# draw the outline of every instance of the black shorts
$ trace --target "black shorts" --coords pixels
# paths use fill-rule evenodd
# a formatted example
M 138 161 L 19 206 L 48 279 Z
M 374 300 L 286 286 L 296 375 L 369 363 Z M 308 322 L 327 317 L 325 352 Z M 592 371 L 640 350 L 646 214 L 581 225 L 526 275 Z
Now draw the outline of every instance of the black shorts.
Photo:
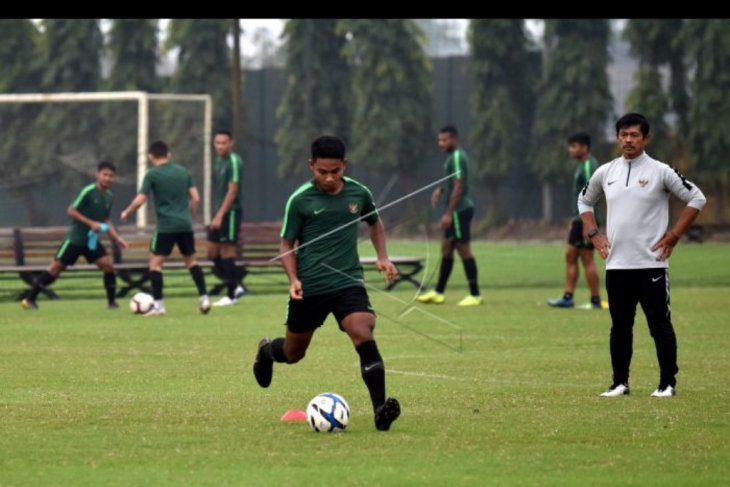
M 352 286 L 328 293 L 305 297 L 301 300 L 289 300 L 286 324 L 289 330 L 294 333 L 303 333 L 312 331 L 321 326 L 329 314 L 333 313 L 342 331 L 342 321 L 349 315 L 355 312 L 366 312 L 375 314 L 370 303 L 366 290 L 360 286 Z
M 180 253 L 184 256 L 194 255 L 196 253 L 194 236 L 192 232 L 159 233 L 155 232 L 150 243 L 150 250 L 154 255 L 163 256 L 169 256 L 172 251 L 174 245 L 177 244 Z
M 462 212 L 454 212 L 454 217 L 452 223 L 445 231 L 444 238 L 448 240 L 454 240 L 466 243 L 470 242 L 470 231 L 471 223 L 474 213 L 473 207 L 460 211 Z
M 242 219 L 242 212 L 238 210 L 230 210 L 223 216 L 221 227 L 218 229 L 212 229 L 207 226 L 207 239 L 209 242 L 225 244 L 234 244 L 238 243 L 239 237 L 239 231 Z
M 577 248 L 582 249 L 593 250 L 594 248 L 591 242 L 583 237 L 583 225 L 582 220 L 573 220 L 572 223 L 568 238 L 568 244 Z
M 91 250 L 86 246 L 73 244 L 67 239 L 65 239 L 60 246 L 54 258 L 58 260 L 65 266 L 74 265 L 80 256 L 83 255 L 88 263 L 93 263 L 103 256 L 108 255 L 102 243 L 98 242 L 95 250 Z

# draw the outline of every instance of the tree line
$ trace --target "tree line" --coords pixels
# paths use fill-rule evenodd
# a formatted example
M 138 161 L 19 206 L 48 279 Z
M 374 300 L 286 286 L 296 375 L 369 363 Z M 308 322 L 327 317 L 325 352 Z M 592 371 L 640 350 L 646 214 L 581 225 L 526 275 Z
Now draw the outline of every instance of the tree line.
M 483 188 L 491 214 L 499 216 L 499 189 L 513 164 L 524 162 L 542 182 L 547 213 L 553 185 L 570 177 L 565 148 L 567 134 L 584 130 L 601 142 L 616 117 L 608 84 L 609 48 L 612 32 L 610 21 L 601 19 L 546 19 L 544 37 L 538 44 L 520 19 L 472 19 L 468 27 L 471 131 L 461 136 L 470 152 L 476 184 Z M 301 156 L 312 139 L 322 133 L 336 133 L 347 141 L 352 159 L 365 160 L 373 171 L 411 175 L 433 144 L 435 130 L 449 120 L 432 120 L 432 63 L 424 51 L 425 35 L 415 20 L 297 19 L 286 22 L 283 34 L 287 87 L 278 107 L 279 128 L 275 139 L 281 176 L 301 173 Z M 59 19 L 43 20 L 40 27 L 28 20 L 3 18 L 0 22 L 6 41 L 0 45 L 0 93 L 142 90 L 151 92 L 210 93 L 214 100 L 214 129 L 238 126 L 242 109 L 240 66 L 233 62 L 231 35 L 238 26 L 236 19 L 171 20 L 164 44 L 160 45 L 158 19 L 113 19 L 106 39 L 97 20 Z M 718 220 L 722 218 L 722 197 L 730 166 L 722 160 L 730 147 L 730 98 L 730 23 L 720 19 L 629 20 L 622 32 L 639 66 L 624 110 L 643 112 L 653 125 L 652 155 L 691 170 L 693 178 L 712 184 Z M 134 134 L 136 107 L 131 104 L 121 107 L 108 105 L 92 112 L 81 107 L 62 116 L 41 106 L 15 106 L 0 113 L 0 175 L 22 193 L 22 185 L 50 175 L 64 178 L 47 154 L 73 155 L 92 141 L 94 152 L 134 165 L 136 146 L 122 143 L 109 129 L 97 136 L 99 126 L 125 127 Z M 157 69 L 162 53 L 175 52 L 178 58 L 172 76 L 159 76 Z M 23 142 L 29 130 L 48 134 L 49 144 L 32 152 Z M 186 140 L 194 135 L 186 131 L 184 117 L 170 117 L 171 137 Z M 609 144 L 604 144 L 605 157 L 617 155 Z

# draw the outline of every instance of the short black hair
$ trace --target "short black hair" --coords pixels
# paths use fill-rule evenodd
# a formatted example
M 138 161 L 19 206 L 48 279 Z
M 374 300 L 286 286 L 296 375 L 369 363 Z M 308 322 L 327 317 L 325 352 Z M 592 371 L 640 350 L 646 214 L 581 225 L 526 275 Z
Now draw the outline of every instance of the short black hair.
M 588 146 L 590 149 L 591 143 L 591 138 L 589 134 L 585 132 L 578 132 L 573 134 L 568 137 L 568 143 L 571 144 L 576 143 L 582 145 Z
M 229 139 L 233 139 L 232 134 L 229 130 L 222 129 L 215 132 L 214 137 L 218 135 L 225 135 L 229 137 Z
M 116 169 L 115 165 L 111 162 L 107 161 L 101 161 L 97 166 L 97 172 L 101 171 L 105 169 L 108 169 L 115 173 L 116 173 Z
M 624 128 L 627 128 L 632 126 L 639 125 L 642 133 L 645 137 L 649 134 L 650 130 L 650 125 L 646 117 L 641 114 L 637 113 L 629 113 L 622 116 L 616 123 L 616 135 L 618 135 L 619 131 Z
M 313 161 L 319 158 L 322 159 L 338 159 L 345 160 L 346 148 L 344 142 L 339 137 L 333 136 L 320 136 L 311 144 L 311 157 Z
M 458 137 L 459 135 L 458 131 L 456 127 L 452 125 L 446 125 L 440 129 L 439 133 L 447 133 L 451 135 L 453 137 Z
M 149 147 L 148 153 L 156 158 L 160 158 L 164 157 L 169 153 L 169 149 L 166 143 L 159 140 L 152 143 Z

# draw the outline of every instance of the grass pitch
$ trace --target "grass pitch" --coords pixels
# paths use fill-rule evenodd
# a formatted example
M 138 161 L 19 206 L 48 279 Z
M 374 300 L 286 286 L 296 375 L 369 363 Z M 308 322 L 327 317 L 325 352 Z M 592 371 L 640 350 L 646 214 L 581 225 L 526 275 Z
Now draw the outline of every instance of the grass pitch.
M 296 366 L 276 366 L 272 386 L 264 391 L 253 380 L 251 365 L 259 338 L 282 334 L 287 285 L 283 274 L 249 279 L 252 292 L 237 307 L 214 309 L 209 316 L 196 315 L 192 281 L 186 273 L 166 273 L 168 316 L 148 319 L 105 309 L 100 274 L 85 279 L 61 278 L 56 287 L 64 299 L 53 302 L 41 299 L 39 312 L 25 312 L 11 299 L 20 283 L 9 280 L 0 281 L 0 442 L 0 485 L 718 485 L 730 483 L 729 311 L 725 306 L 730 295 L 730 246 L 706 244 L 678 246 L 671 264 L 672 310 L 679 343 L 678 395 L 668 400 L 648 397 L 659 381 L 654 347 L 641 310 L 636 320 L 630 396 L 612 399 L 598 398 L 611 379 L 608 337 L 610 322 L 608 311 L 550 309 L 544 300 L 561 294 L 564 268 L 562 244 L 475 244 L 485 306 L 462 309 L 454 304 L 468 291 L 458 259 L 443 306 L 418 305 L 441 319 L 413 310 L 399 318 L 414 296 L 415 288 L 405 283 L 388 295 L 370 289 L 371 301 L 379 314 L 376 336 L 386 363 L 388 393 L 399 398 L 404 413 L 387 434 L 375 430 L 367 391 L 360 378 L 357 354 L 331 318 L 317 333 L 306 358 Z M 342 394 L 351 406 L 352 418 L 345 434 L 314 434 L 305 423 L 281 423 L 278 418 L 288 409 L 303 409 L 313 396 L 326 390 Z M 438 263 L 436 244 L 391 243 L 391 254 L 431 255 L 427 277 Z M 439 320 L 447 319 L 462 329 L 463 351 L 457 353 L 460 332 Z M 576 302 L 589 299 L 581 276 Z M 367 281 L 382 290 L 381 278 L 372 272 Z

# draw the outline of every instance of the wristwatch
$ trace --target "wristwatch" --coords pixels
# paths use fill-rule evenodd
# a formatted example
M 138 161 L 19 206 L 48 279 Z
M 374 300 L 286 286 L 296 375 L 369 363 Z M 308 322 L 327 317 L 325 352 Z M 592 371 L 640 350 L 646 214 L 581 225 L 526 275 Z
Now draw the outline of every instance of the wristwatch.
M 598 227 L 596 227 L 587 232 L 587 234 L 586 234 L 588 239 L 591 239 L 596 236 L 599 232 L 599 231 Z

